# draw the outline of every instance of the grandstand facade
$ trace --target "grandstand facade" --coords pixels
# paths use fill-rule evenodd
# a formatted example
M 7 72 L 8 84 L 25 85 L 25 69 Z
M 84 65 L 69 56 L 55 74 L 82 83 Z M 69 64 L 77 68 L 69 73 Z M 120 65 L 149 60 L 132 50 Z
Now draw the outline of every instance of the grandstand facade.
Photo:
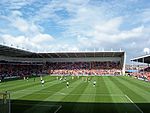
M 37 53 L 19 49 L 14 48 L 2 45 L 0 45 L 0 63 L 1 71 L 0 69 L 1 74 L 9 70 L 9 73 L 12 73 L 15 69 L 14 73 L 18 72 L 20 74 L 16 74 L 18 75 L 24 73 L 23 75 L 28 75 L 34 73 L 44 73 L 42 72 L 49 74 L 57 74 L 81 75 L 117 75 L 121 75 L 125 73 L 125 64 L 126 56 L 124 51 L 95 51 L 71 52 L 62 52 L 42 53 Z M 5 71 L 3 70 L 5 67 Z M 32 70 L 32 71 L 29 70 L 33 69 Z
M 141 80 L 148 81 L 150 81 L 150 65 L 149 67 L 150 61 L 150 55 L 148 54 L 149 55 L 145 55 L 138 57 L 136 57 L 132 59 L 131 60 L 132 64 L 134 62 L 148 64 L 142 67 L 144 68 L 140 69 L 139 68 L 138 66 L 137 68 L 137 72 L 133 73 L 132 74 L 132 75 Z

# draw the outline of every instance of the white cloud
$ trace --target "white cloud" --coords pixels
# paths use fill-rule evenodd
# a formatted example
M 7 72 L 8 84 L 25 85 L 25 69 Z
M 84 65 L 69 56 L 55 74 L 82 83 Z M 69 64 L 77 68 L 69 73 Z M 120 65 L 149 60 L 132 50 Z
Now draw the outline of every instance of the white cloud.
M 47 34 L 37 34 L 34 38 L 30 39 L 32 40 L 32 42 L 36 43 L 40 43 L 38 44 L 45 42 L 49 42 L 53 40 L 54 38 L 51 36 Z
M 16 28 L 22 32 L 27 32 L 28 31 L 30 26 L 29 25 L 24 19 L 20 18 L 16 18 L 15 20 L 16 21 L 12 20 L 12 26 L 16 27 Z
M 11 29 L 16 29 L 19 31 L 18 35 L 14 35 L 4 30 L 0 30 L 0 32 L 4 32 L 1 35 L 6 42 L 19 45 L 28 47 L 34 50 L 47 50 L 45 51 L 54 50 L 82 50 L 86 48 L 88 49 L 99 48 L 120 48 L 122 47 L 128 51 L 133 50 L 136 48 L 141 51 L 145 45 L 149 46 L 150 42 L 149 36 L 150 28 L 149 24 L 150 16 L 150 12 L 149 8 L 144 7 L 140 9 L 138 7 L 134 9 L 133 4 L 138 4 L 138 0 L 129 0 L 121 2 L 117 0 L 111 1 L 110 2 L 104 1 L 80 0 L 67 0 L 65 1 L 61 0 L 41 1 L 35 2 L 35 0 L 28 1 L 24 0 L 3 0 L 2 4 L 10 4 L 10 7 L 8 9 L 12 8 L 16 9 L 10 11 L 10 15 L 6 16 L 3 16 L 3 19 L 8 19 Z M 32 13 L 30 17 L 25 17 L 27 13 Z M 33 2 L 37 4 L 35 5 L 33 4 L 34 7 L 31 8 Z M 56 32 L 47 32 L 52 31 L 56 28 Z M 53 33 L 54 38 L 49 34 Z M 144 43 L 140 43 L 142 39 Z M 30 12 L 30 9 L 32 9 L 33 12 Z M 17 9 L 22 9 L 23 10 L 17 10 Z M 68 42 L 71 40 L 73 42 Z M 10 39 L 14 41 L 10 41 Z
M 1 42 L 2 41 L 6 43 L 6 45 L 10 45 L 8 46 L 13 45 L 15 47 L 19 46 L 19 47 L 23 48 L 30 49 L 30 51 L 37 51 L 35 52 L 39 51 L 42 51 L 46 48 L 47 45 L 44 44 L 48 42 L 46 41 L 49 41 L 49 43 L 54 39 L 53 37 L 47 34 L 38 34 L 34 37 L 33 38 L 29 37 L 21 36 L 12 36 L 8 34 L 3 35 L 1 36 L 2 38 Z M 44 46 L 45 48 L 43 48 Z
M 117 25 L 116 28 L 114 24 L 112 31 L 114 32 L 111 32 L 111 30 L 108 30 L 110 32 L 105 32 L 107 31 L 107 28 L 104 28 L 105 31 L 100 31 L 99 29 L 91 31 L 91 33 L 89 33 L 90 38 L 78 38 L 78 39 L 81 44 L 81 45 L 92 47 L 108 47 L 108 43 L 109 45 L 113 44 L 117 44 L 118 42 L 118 44 L 124 41 L 128 40 L 132 40 L 132 39 L 136 40 L 141 39 L 142 35 L 143 37 L 146 32 L 143 30 L 145 30 L 143 26 L 142 26 L 135 28 L 132 29 L 127 31 L 121 31 L 117 28 L 119 27 Z
M 22 16 L 22 13 L 20 11 L 16 10 L 12 11 L 12 13 L 13 17 L 20 16 Z
M 124 39 L 138 38 L 140 38 L 143 34 L 144 36 L 145 31 L 144 33 L 144 26 L 140 26 L 136 28 L 134 28 L 128 31 L 123 31 L 119 33 L 121 34 L 118 34 L 118 36 L 115 37 L 119 40 L 120 39 L 126 40 Z
M 143 23 L 144 22 L 145 23 L 150 22 L 150 8 L 146 8 L 146 10 L 145 8 L 141 15 Z
M 118 32 L 119 28 L 122 23 L 123 19 L 121 17 L 117 17 L 110 20 L 106 21 L 105 22 L 101 24 L 96 24 L 94 27 L 96 28 L 94 30 L 100 33 L 109 33 L 107 34 L 111 33 L 110 34 Z
M 19 31 L 30 35 L 30 34 L 34 35 L 32 34 L 37 34 L 41 32 L 42 30 L 39 26 L 34 23 L 33 21 L 27 20 L 22 17 L 22 13 L 19 11 L 14 11 L 11 13 L 13 14 L 8 17 L 6 17 L 10 22 L 12 26 L 13 27 L 17 28 Z
M 4 34 L 6 35 L 2 35 L 2 38 L 5 43 L 9 45 L 13 44 L 11 45 L 17 45 L 21 47 L 25 45 L 24 44 L 31 42 L 29 40 L 29 39 L 23 36 L 20 36 L 14 37 L 8 34 Z
M 35 0 L 1 0 L 0 3 L 0 5 L 7 7 L 7 9 L 14 10 L 16 10 L 17 8 L 17 10 L 22 8 L 22 7 L 33 3 Z
M 73 4 L 78 4 L 78 5 L 82 4 L 86 4 L 91 0 L 69 0 L 67 1 Z
M 73 51 L 79 51 L 80 49 L 80 48 L 74 45 L 64 44 L 57 43 L 50 46 L 46 46 L 49 48 L 49 51 L 60 52 L 64 51 L 63 52 L 71 51 L 75 52 Z

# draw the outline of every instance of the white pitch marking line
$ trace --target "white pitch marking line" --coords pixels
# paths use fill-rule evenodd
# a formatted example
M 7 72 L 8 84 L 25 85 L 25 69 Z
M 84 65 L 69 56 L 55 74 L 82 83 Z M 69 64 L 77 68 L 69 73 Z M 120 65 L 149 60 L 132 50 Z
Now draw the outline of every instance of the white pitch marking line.
M 66 95 L 67 94 L 63 93 L 59 92 L 61 93 L 57 92 L 62 95 Z
M 137 109 L 142 113 L 145 113 L 132 101 L 126 94 L 125 96 L 130 102 L 134 104 Z
M 62 107 L 61 104 L 56 111 L 53 113 L 57 113 Z
M 54 94 L 52 95 L 73 95 L 71 96 L 76 95 L 80 95 L 87 96 L 91 95 L 104 96 L 115 96 L 120 97 L 118 96 L 122 97 L 121 96 L 123 97 L 125 95 L 117 94 L 104 94 L 106 93 L 94 94 L 93 93 L 83 94 L 76 93 L 70 94 L 61 92 L 57 92 Z M 54 91 L 43 91 L 39 92 L 34 94 L 43 94 L 54 93 Z M 25 93 L 29 94 L 32 93 L 28 90 L 21 90 L 18 92 L 12 92 L 15 93 Z

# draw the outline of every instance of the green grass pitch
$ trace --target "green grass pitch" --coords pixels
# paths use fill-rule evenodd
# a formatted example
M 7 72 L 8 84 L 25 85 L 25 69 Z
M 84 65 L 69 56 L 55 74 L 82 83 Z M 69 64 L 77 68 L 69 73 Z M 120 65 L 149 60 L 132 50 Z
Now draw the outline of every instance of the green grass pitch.
M 86 81 L 87 77 L 67 77 L 67 81 L 61 80 L 57 80 L 57 76 L 44 76 L 45 83 L 43 87 L 40 83 L 40 77 L 36 77 L 35 82 L 33 78 L 29 78 L 29 81 L 23 80 L 17 80 L 0 83 L 0 92 L 9 91 L 11 95 L 11 109 L 12 113 L 150 113 L 150 83 L 138 80 L 134 78 L 125 76 L 95 76 L 89 77 L 90 81 Z M 96 80 L 96 87 L 93 86 L 93 81 Z M 69 81 L 69 88 L 66 87 L 66 82 Z

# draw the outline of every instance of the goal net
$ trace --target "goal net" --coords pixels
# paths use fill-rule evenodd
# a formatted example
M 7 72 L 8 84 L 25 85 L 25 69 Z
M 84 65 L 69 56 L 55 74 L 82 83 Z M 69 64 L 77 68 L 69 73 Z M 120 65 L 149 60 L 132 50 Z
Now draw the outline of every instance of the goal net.
M 11 108 L 10 103 L 10 93 L 6 92 L 0 92 L 0 113 L 10 113 L 10 106 Z

